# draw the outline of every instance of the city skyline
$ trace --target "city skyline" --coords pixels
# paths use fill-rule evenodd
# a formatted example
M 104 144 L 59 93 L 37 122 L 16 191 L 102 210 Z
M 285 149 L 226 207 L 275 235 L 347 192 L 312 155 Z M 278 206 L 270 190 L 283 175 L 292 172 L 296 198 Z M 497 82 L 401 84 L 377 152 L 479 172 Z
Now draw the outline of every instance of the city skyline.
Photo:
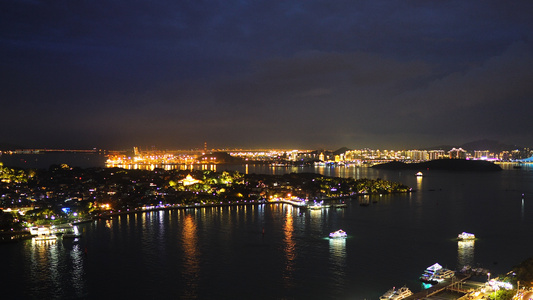
M 533 3 L 522 1 L 507 3 L 496 1 L 449 1 L 445 3 L 380 1 L 366 2 L 277 1 L 242 3 L 176 2 L 134 3 L 130 2 L 48 3 L 37 1 L 3 1 L 0 6 L 2 68 L 0 96 L 3 100 L 0 128 L 0 142 L 31 147 L 127 149 L 134 145 L 145 148 L 201 148 L 206 140 L 212 148 L 243 148 L 330 149 L 338 147 L 388 149 L 422 148 L 445 144 L 457 145 L 484 138 L 530 148 L 533 134 L 525 123 L 533 106 L 533 19 Z
M 78 152 L 82 153 L 103 152 L 131 152 L 136 153 L 140 151 L 145 152 L 179 152 L 188 153 L 193 152 L 197 153 L 200 152 L 209 153 L 209 152 L 244 151 L 327 151 L 331 152 L 361 150 L 394 151 L 423 150 L 427 151 L 434 150 L 443 150 L 448 151 L 456 148 L 463 149 L 470 152 L 475 151 L 487 151 L 491 152 L 514 151 L 533 151 L 530 145 L 505 144 L 498 141 L 483 139 L 462 144 L 436 145 L 425 147 L 418 147 L 413 145 L 409 145 L 405 148 L 387 148 L 379 147 L 373 148 L 362 145 L 359 147 L 347 147 L 346 145 L 339 147 L 325 147 L 312 149 L 310 148 L 278 148 L 272 147 L 254 148 L 232 147 L 220 147 L 216 148 L 208 146 L 206 141 L 203 145 L 199 145 L 188 148 L 162 148 L 155 145 L 142 147 L 136 146 L 132 146 L 124 148 L 99 148 L 95 147 L 91 148 L 52 148 L 36 146 L 31 147 L 0 142 L 0 154 L 2 151 L 6 154 L 20 152 Z

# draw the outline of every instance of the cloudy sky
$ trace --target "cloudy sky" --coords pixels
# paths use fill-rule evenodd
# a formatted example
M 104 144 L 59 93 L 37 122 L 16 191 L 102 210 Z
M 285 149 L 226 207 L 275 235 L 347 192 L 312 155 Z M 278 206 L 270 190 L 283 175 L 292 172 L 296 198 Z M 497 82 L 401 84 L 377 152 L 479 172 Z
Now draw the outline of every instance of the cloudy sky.
M 39 147 L 101 148 L 122 149 L 135 146 L 179 149 L 202 148 L 205 141 L 209 148 L 340 148 L 415 148 L 445 144 L 456 145 L 482 139 L 491 139 L 506 143 L 533 146 L 533 128 L 530 116 L 533 110 L 533 1 L 426 1 L 418 0 L 396 1 L 196 1 L 78 0 L 74 1 L 2 0 L 0 4 L 0 142 Z

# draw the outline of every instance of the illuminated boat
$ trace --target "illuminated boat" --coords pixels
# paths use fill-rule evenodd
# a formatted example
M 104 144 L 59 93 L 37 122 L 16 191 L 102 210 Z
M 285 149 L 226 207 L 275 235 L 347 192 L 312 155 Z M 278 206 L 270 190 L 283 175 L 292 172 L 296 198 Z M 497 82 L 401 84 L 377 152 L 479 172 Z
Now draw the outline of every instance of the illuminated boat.
M 314 201 L 313 204 L 309 204 L 308 207 L 309 209 L 314 210 L 319 210 L 325 208 L 329 208 L 329 205 L 325 205 L 323 201 L 318 202 Z
M 57 240 L 57 236 L 55 235 L 49 234 L 51 235 L 39 235 L 35 237 L 33 237 L 33 240 L 38 241 L 53 240 Z
M 319 210 L 323 208 L 324 207 L 320 204 L 312 204 L 314 205 L 309 205 L 308 208 L 312 210 Z
M 436 284 L 454 276 L 455 276 L 455 272 L 451 270 L 443 268 L 440 264 L 436 263 L 435 264 L 427 268 L 424 272 L 420 278 L 420 281 L 430 284 Z
M 394 288 L 386 292 L 385 294 L 380 297 L 380 300 L 398 300 L 406 298 L 413 294 L 405 285 L 403 288 L 397 289 Z
M 435 280 L 439 282 L 443 281 L 446 279 L 447 279 L 451 278 L 455 276 L 455 272 L 451 270 L 443 268 L 444 269 L 439 270 L 434 276 Z
M 81 234 L 78 229 L 77 226 L 73 226 L 71 227 L 66 229 L 64 233 L 63 234 L 63 238 L 76 238 L 81 236 Z
M 33 240 L 38 241 L 52 240 L 56 240 L 57 238 L 57 236 L 56 235 L 52 233 L 51 229 L 48 227 L 39 227 L 36 229 L 31 228 L 36 231 L 31 232 L 33 233 L 31 234 L 36 233 L 34 237 L 33 236 Z
M 347 233 L 341 229 L 338 230 L 330 233 L 329 236 L 331 238 L 345 238 L 347 237 Z
M 423 173 L 422 172 L 418 172 L 414 175 L 418 177 L 423 177 Z
M 462 233 L 458 235 L 458 240 L 473 240 L 475 239 L 475 235 L 471 233 L 463 232 Z

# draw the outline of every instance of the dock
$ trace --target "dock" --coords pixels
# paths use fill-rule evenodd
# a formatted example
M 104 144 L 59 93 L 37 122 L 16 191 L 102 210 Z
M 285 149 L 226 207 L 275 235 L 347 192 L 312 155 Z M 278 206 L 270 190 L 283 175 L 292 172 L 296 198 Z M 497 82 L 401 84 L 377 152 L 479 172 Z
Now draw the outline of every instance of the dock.
M 435 285 L 430 288 L 414 294 L 403 299 L 411 300 L 422 299 L 426 299 L 439 293 L 446 291 L 452 291 L 466 294 L 470 291 L 464 288 L 463 289 L 463 285 L 471 276 L 469 275 L 459 275 L 446 280 L 440 283 Z

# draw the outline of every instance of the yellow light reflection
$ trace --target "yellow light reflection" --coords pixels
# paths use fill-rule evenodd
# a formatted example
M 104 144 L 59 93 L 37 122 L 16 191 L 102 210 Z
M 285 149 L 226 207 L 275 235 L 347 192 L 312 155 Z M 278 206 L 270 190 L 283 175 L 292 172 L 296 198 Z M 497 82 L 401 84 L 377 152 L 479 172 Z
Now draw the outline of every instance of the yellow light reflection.
M 286 263 L 284 271 L 282 276 L 286 287 L 292 287 L 294 284 L 293 276 L 295 260 L 296 256 L 295 242 L 293 240 L 293 235 L 294 227 L 293 222 L 292 209 L 286 209 L 286 218 L 285 223 L 283 229 L 285 236 L 284 240 L 285 245 L 284 250 L 286 259 Z
M 417 191 L 421 191 L 422 189 L 422 178 L 424 177 L 420 176 L 417 176 L 416 179 L 416 187 Z
M 59 245 L 56 240 L 38 240 L 32 239 L 31 246 L 31 265 L 30 270 L 32 274 L 31 277 L 37 282 L 48 282 L 56 286 L 60 286 L 61 275 L 58 269 L 59 263 L 59 251 L 58 249 Z
M 184 256 L 183 254 L 184 266 L 184 271 L 182 276 L 187 282 L 187 289 L 184 290 L 184 294 L 182 298 L 190 299 L 194 299 L 198 297 L 199 280 L 200 262 L 200 256 L 198 244 L 197 229 L 197 225 L 191 215 L 185 215 L 183 221 L 183 226 L 182 237 Z
M 474 252 L 475 248 L 474 246 L 475 240 L 460 240 L 462 241 L 458 241 L 458 252 L 457 256 L 458 262 L 458 268 L 460 269 L 464 267 L 465 266 L 472 266 L 474 263 Z

